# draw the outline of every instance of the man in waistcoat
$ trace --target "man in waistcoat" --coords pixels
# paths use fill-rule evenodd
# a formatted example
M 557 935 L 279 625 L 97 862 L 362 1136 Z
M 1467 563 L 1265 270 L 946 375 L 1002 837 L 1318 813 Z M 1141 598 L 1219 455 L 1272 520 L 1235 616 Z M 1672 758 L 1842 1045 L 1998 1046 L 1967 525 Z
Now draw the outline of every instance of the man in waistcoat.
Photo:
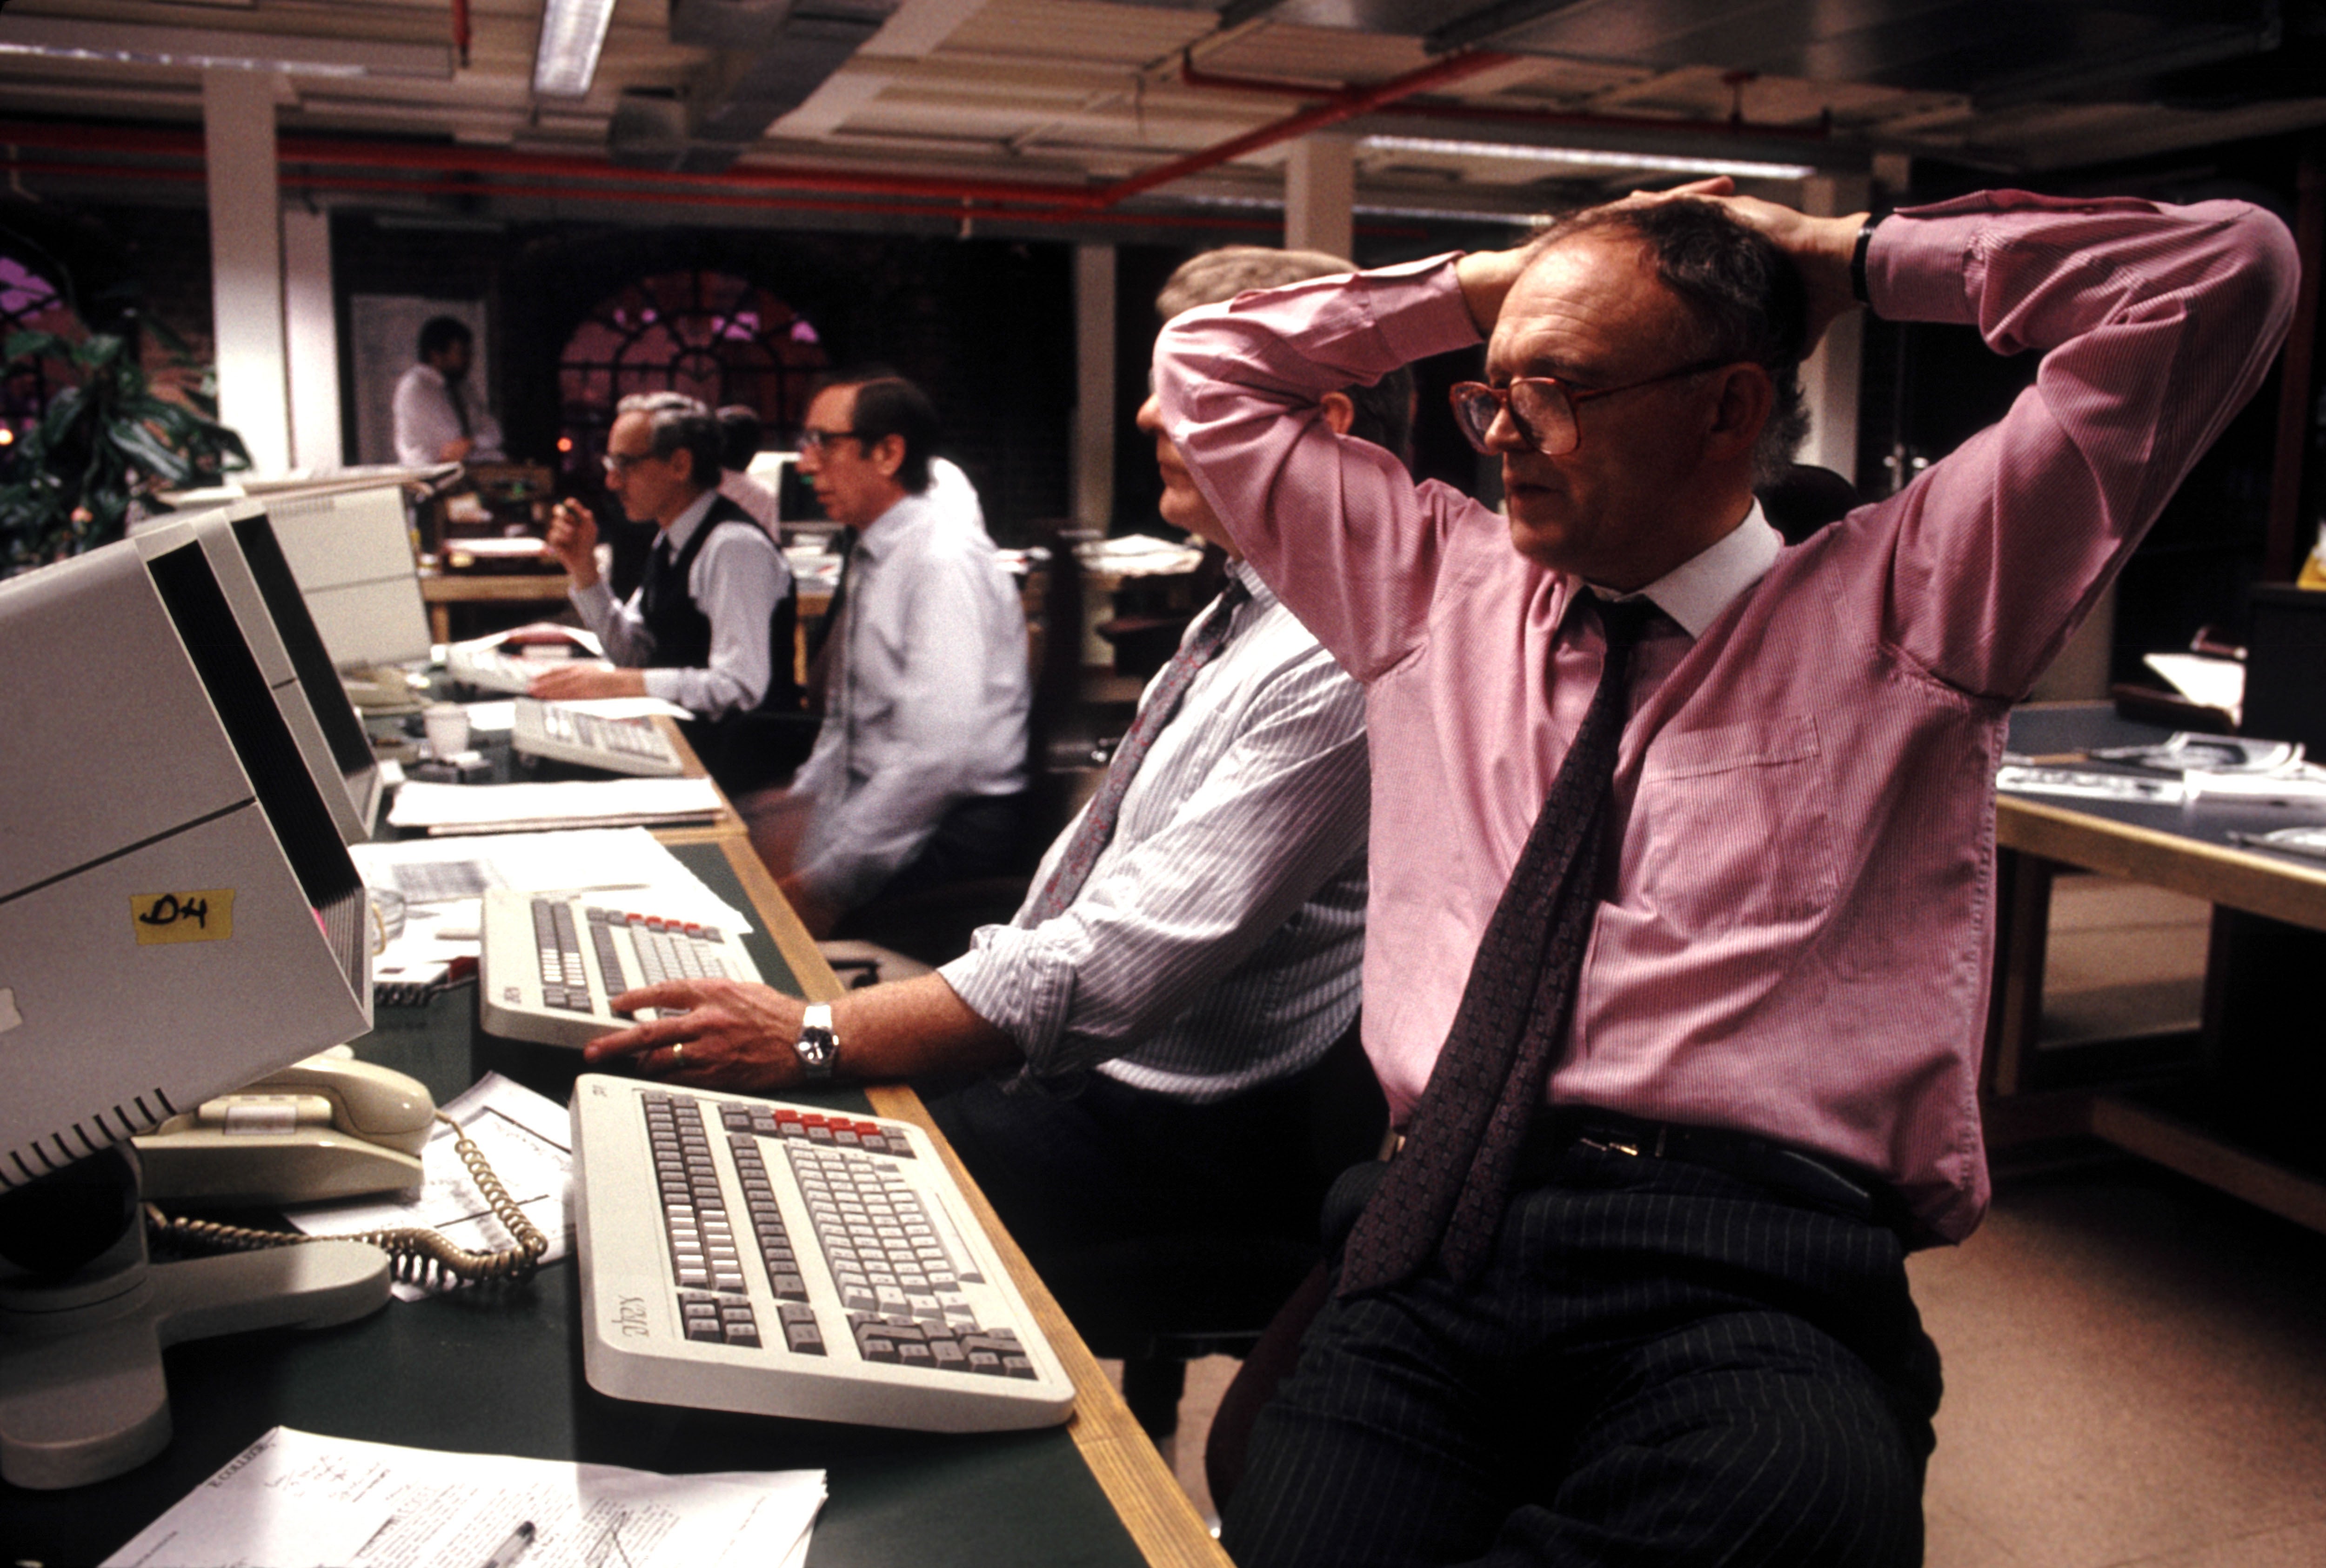
M 654 523 L 660 531 L 640 586 L 627 603 L 617 604 L 596 561 L 597 524 L 586 507 L 567 500 L 553 515 L 546 547 L 572 574 L 571 599 L 617 668 L 554 668 L 535 680 L 530 694 L 551 700 L 647 695 L 674 702 L 695 715 L 686 727 L 690 741 L 720 784 L 732 793 L 774 784 L 795 766 L 813 738 L 792 666 L 796 591 L 785 559 L 756 519 L 718 492 L 721 433 L 713 414 L 697 400 L 673 392 L 627 396 L 609 435 L 604 459 L 607 487 L 634 521 Z

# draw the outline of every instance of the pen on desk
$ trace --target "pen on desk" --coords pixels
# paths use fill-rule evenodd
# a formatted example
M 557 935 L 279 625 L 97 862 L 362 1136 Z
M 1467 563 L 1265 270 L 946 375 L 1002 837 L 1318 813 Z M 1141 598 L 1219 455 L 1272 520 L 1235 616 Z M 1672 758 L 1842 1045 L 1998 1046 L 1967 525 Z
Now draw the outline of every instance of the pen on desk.
M 483 1563 L 479 1568 L 510 1568 L 532 1545 L 536 1534 L 535 1526 L 529 1520 L 519 1524 Z

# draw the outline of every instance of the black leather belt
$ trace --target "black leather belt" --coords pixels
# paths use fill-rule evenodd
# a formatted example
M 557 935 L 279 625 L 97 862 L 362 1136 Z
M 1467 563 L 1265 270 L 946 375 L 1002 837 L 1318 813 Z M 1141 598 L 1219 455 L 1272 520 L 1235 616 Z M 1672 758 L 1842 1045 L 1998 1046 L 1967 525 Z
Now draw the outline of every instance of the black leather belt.
M 1911 1221 L 1907 1207 L 1887 1183 L 1829 1156 L 1808 1153 L 1779 1141 L 1731 1129 L 1650 1121 L 1590 1108 L 1556 1109 L 1537 1121 L 1520 1160 L 1521 1176 L 1545 1172 L 1550 1160 L 1574 1144 L 1637 1158 L 1671 1159 L 1702 1166 L 1754 1183 L 1782 1196 L 1910 1232 Z

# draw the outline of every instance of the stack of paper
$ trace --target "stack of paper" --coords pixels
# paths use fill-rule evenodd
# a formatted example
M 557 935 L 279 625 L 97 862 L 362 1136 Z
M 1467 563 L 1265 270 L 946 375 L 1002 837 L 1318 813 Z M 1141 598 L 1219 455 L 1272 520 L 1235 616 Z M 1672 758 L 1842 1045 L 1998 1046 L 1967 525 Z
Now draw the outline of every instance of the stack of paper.
M 496 1072 L 488 1072 L 477 1084 L 440 1108 L 474 1144 L 498 1182 L 549 1243 L 543 1263 L 558 1261 L 567 1255 L 572 1158 L 571 1115 L 565 1107 Z M 423 1151 L 423 1183 L 415 1196 L 304 1205 L 285 1211 L 291 1224 L 307 1235 L 325 1237 L 357 1236 L 376 1230 L 417 1228 L 435 1230 L 463 1249 L 482 1253 L 506 1252 L 515 1245 L 457 1151 L 453 1130 L 439 1121 Z M 398 1300 L 413 1301 L 461 1285 L 452 1280 L 424 1284 L 398 1279 L 392 1288 Z
M 640 827 L 493 836 L 377 841 L 351 846 L 349 851 L 367 886 L 394 892 L 405 901 L 404 932 L 374 955 L 374 983 L 380 988 L 423 988 L 441 982 L 459 960 L 475 960 L 479 950 L 480 897 L 491 886 L 542 893 L 620 892 L 637 895 L 636 901 L 739 931 L 753 930 L 750 919 L 719 898 L 667 849 Z M 459 791 L 486 786 L 442 786 Z
M 532 1542 L 520 1560 L 527 1563 L 641 1568 L 796 1568 L 805 1563 L 812 1526 L 826 1495 L 823 1471 L 665 1476 L 619 1467 L 432 1451 L 320 1436 L 276 1426 L 107 1560 L 104 1568 L 149 1568 L 157 1564 L 443 1564 L 457 1568 L 485 1563 L 513 1537 Z
M 423 830 L 431 834 L 526 832 L 585 826 L 668 826 L 714 821 L 722 805 L 715 786 L 709 779 L 679 777 L 466 785 L 409 782 L 402 786 L 387 819 L 391 827 Z

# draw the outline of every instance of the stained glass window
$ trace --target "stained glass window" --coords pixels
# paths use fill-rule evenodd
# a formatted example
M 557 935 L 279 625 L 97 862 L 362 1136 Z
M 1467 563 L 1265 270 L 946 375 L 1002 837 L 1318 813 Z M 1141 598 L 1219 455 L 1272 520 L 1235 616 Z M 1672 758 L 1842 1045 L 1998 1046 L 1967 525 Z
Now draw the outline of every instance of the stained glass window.
M 814 378 L 829 362 L 814 326 L 767 290 L 728 274 L 697 270 L 657 274 L 630 284 L 602 302 L 570 338 L 560 360 L 561 449 L 568 470 L 592 472 L 619 399 L 632 394 L 673 390 L 698 398 L 713 407 L 741 404 L 756 409 L 770 432 L 794 429 L 803 418 Z

